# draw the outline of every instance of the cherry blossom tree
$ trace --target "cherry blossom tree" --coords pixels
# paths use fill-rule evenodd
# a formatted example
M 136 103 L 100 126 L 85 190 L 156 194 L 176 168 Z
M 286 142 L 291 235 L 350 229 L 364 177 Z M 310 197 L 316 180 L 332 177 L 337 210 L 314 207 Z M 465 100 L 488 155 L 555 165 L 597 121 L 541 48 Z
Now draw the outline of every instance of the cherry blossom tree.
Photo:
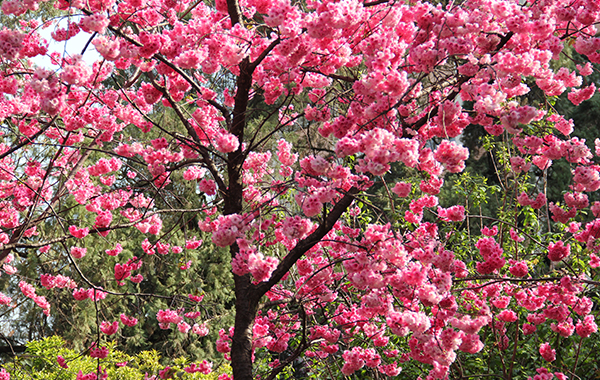
M 235 297 L 232 326 L 214 333 L 216 350 L 231 361 L 234 379 L 274 378 L 299 359 L 308 370 L 349 375 L 361 371 L 395 377 L 403 367 L 430 379 L 476 377 L 481 368 L 467 364 L 475 355 L 487 358 L 507 380 L 524 373 L 538 380 L 590 372 L 589 354 L 597 328 L 593 310 L 599 263 L 600 203 L 592 201 L 600 185 L 600 139 L 593 146 L 576 136 L 574 124 L 553 107 L 560 96 L 578 106 L 597 92 L 591 76 L 600 60 L 600 37 L 596 37 L 600 6 L 596 0 L 470 0 L 451 2 L 236 0 L 199 1 L 175 0 L 54 1 L 62 16 L 45 24 L 23 20 L 18 28 L 0 30 L 0 119 L 3 123 L 0 147 L 0 237 L 5 293 L 0 293 L 0 303 L 6 311 L 29 298 L 52 324 L 55 301 L 83 304 L 95 314 L 87 353 L 98 360 L 97 373 L 79 374 L 76 379 L 102 378 L 109 352 L 104 343 L 140 322 L 191 336 L 206 336 L 221 317 L 208 311 L 219 299 L 199 290 L 210 258 L 197 252 L 228 252 Z M 485 130 L 480 152 L 494 159 L 497 192 L 465 167 L 471 153 L 461 142 L 464 129 L 475 124 Z M 546 200 L 547 174 L 556 160 L 569 163 L 572 177 L 563 202 Z M 49 26 L 54 41 L 68 41 L 80 32 L 91 35 L 81 54 L 50 51 L 39 31 Z M 16 18 L 38 9 L 39 1 L 4 0 L 1 11 Z M 186 366 L 185 373 L 210 372 L 213 365 L 206 361 Z M 145 292 L 154 277 L 181 281 Z M 138 300 L 165 299 L 165 308 L 154 310 Z M 53 65 L 41 68 L 30 59 L 47 54 Z M 498 207 L 484 214 L 481 204 L 496 196 Z M 102 57 L 94 63 L 84 58 L 91 48 Z M 166 368 L 159 377 L 173 376 Z

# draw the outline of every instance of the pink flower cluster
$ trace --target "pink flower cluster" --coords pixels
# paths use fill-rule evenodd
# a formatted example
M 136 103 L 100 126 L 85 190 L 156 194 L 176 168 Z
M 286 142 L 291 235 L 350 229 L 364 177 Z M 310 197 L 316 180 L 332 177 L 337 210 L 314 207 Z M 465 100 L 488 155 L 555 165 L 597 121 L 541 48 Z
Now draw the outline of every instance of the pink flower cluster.
M 74 280 L 66 276 L 60 275 L 54 276 L 50 274 L 41 274 L 40 277 L 41 285 L 47 289 L 57 288 L 61 289 L 64 288 L 68 288 L 73 289 L 77 286 Z
M 6 29 L 0 30 L 0 56 L 8 60 L 17 58 L 19 53 L 23 46 L 22 43 L 25 38 L 25 34 L 19 32 Z M 4 9 L 4 3 L 3 6 Z
M 231 214 L 233 215 L 220 216 L 214 223 L 212 239 L 213 243 L 220 247 L 226 247 L 232 245 L 237 239 L 242 237 L 248 228 L 243 216 L 236 214 Z
M 180 316 L 177 311 L 167 309 L 165 310 L 159 310 L 157 314 L 157 318 L 159 325 L 161 329 L 169 329 L 171 323 L 178 324 L 183 321 L 183 317 Z
M 469 157 L 469 153 L 467 148 L 460 146 L 454 142 L 446 140 L 444 140 L 436 150 L 434 154 L 435 159 L 439 162 L 445 166 L 446 170 L 453 173 L 457 173 L 462 171 L 465 167 L 464 161 Z
M 89 234 L 89 229 L 84 227 L 85 228 L 79 228 L 75 226 L 70 226 L 69 228 L 69 232 L 75 237 L 79 239 L 82 239 Z
M 441 220 L 448 222 L 457 222 L 465 220 L 465 211 L 464 207 L 460 205 L 456 205 L 446 209 L 438 207 L 438 215 Z
M 92 70 L 88 67 L 80 54 L 71 58 L 71 63 L 63 67 L 63 70 L 61 74 L 61 79 L 67 83 L 73 85 L 81 86 L 86 84 L 92 74 Z
M 105 59 L 109 61 L 115 61 L 119 56 L 121 52 L 120 49 L 120 42 L 117 40 L 112 40 L 104 36 L 100 36 L 95 38 L 92 42 L 97 52 Z
M 107 357 L 109 353 L 109 351 L 107 347 L 96 347 L 96 346 L 95 342 L 92 347 L 90 349 L 90 357 L 94 358 L 103 359 Z
M 195 363 L 193 363 L 189 366 L 185 368 L 184 369 L 185 372 L 190 373 L 194 373 L 199 372 L 206 375 L 210 374 L 212 371 L 212 366 L 213 366 L 212 362 L 209 362 L 205 360 L 198 365 Z
M 552 261 L 558 262 L 562 260 L 570 255 L 570 245 L 566 245 L 561 241 L 554 243 L 550 243 L 548 247 L 548 258 Z
M 122 161 L 119 159 L 114 157 L 110 159 L 102 158 L 94 165 L 87 168 L 88 171 L 91 176 L 100 176 L 111 172 L 118 171 L 122 165 Z
M 309 220 L 298 216 L 286 218 L 283 222 L 281 228 L 282 233 L 287 237 L 291 239 L 301 239 L 305 237 L 313 228 L 313 223 Z
M 479 239 L 475 246 L 479 249 L 480 253 L 484 260 L 484 262 L 478 262 L 476 265 L 477 271 L 482 274 L 489 274 L 501 268 L 505 265 L 506 261 L 503 256 L 503 250 L 493 237 Z
M 96 32 L 100 34 L 105 34 L 106 29 L 109 25 L 109 21 L 104 13 L 97 13 L 90 15 L 83 18 L 80 25 L 82 29 L 86 32 Z
M 282 139 L 278 140 L 278 150 L 277 152 L 278 158 L 282 165 L 289 166 L 293 165 L 298 159 L 298 155 L 291 153 L 292 149 L 292 144 Z
M 101 324 L 100 329 L 103 333 L 107 335 L 111 335 L 115 334 L 118 330 L 119 326 L 119 322 L 115 321 L 111 324 L 112 323 L 106 321 L 102 321 Z
M 545 342 L 540 346 L 539 351 L 539 352 L 543 359 L 549 362 L 555 361 L 556 357 L 556 350 L 552 349 L 549 343 Z
M 546 203 L 546 198 L 544 194 L 539 192 L 535 199 L 531 199 L 525 192 L 522 192 L 521 194 L 517 196 L 517 200 L 521 206 L 530 206 L 535 209 L 539 209 L 545 205 Z
M 381 362 L 381 357 L 372 349 L 364 349 L 360 347 L 354 347 L 350 350 L 348 350 L 343 353 L 342 356 L 344 360 L 344 364 L 341 370 L 344 375 L 348 376 L 352 374 L 366 365 L 366 366 L 374 368 L 378 366 Z
M 121 314 L 120 317 L 121 322 L 125 325 L 131 327 L 137 325 L 138 321 L 136 318 L 128 316 L 124 314 Z
M 88 299 L 88 298 L 95 301 L 100 300 L 106 298 L 107 293 L 100 290 L 94 289 L 88 289 L 80 288 L 78 289 L 74 289 L 72 295 L 73 293 L 73 296 L 76 300 L 81 301 Z
M 20 281 L 18 285 L 22 293 L 28 298 L 32 299 L 39 307 L 43 309 L 43 313 L 48 316 L 50 312 L 50 305 L 44 296 L 40 296 L 36 294 L 36 290 L 34 286 L 25 282 L 26 281 Z

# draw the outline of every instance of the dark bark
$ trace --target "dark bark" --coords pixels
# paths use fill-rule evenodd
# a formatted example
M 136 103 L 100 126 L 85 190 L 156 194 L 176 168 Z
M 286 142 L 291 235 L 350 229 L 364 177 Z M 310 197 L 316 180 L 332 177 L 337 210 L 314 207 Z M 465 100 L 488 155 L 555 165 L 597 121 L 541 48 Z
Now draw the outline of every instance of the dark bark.
M 241 214 L 243 210 L 243 196 L 242 167 L 245 157 L 242 147 L 246 122 L 246 115 L 252 81 L 252 76 L 255 66 L 250 63 L 250 58 L 246 57 L 239 65 L 240 73 L 237 82 L 234 108 L 229 132 L 236 136 L 240 144 L 237 150 L 227 155 L 228 186 L 224 195 L 224 214 Z M 249 380 L 253 379 L 252 370 L 252 344 L 253 334 L 252 330 L 258 307 L 258 300 L 252 297 L 253 287 L 249 274 L 239 276 L 234 274 L 236 305 L 234 331 L 231 347 L 231 361 L 234 380 Z M 232 26 L 241 22 L 241 13 L 237 0 L 227 0 Z M 239 247 L 235 243 L 230 249 L 232 260 L 239 252 Z
M 252 380 L 253 376 L 252 371 L 253 366 L 252 359 L 253 326 L 258 307 L 258 301 L 251 296 L 253 292 L 250 274 L 240 276 L 234 275 L 236 300 L 236 309 L 234 331 L 231 348 L 231 363 L 233 371 L 233 376 L 235 380 Z
M 26 351 L 27 346 L 22 346 L 18 345 L 20 346 L 1 346 L 0 349 L 0 354 L 5 354 L 14 355 L 18 353 L 22 353 Z

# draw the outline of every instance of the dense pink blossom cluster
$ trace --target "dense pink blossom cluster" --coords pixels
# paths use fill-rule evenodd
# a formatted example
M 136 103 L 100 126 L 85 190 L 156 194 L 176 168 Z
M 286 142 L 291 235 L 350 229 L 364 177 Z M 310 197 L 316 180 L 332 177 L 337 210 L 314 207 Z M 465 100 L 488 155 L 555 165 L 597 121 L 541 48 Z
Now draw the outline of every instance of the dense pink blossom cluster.
M 215 347 L 238 368 L 240 347 L 250 362 L 261 354 L 275 372 L 282 363 L 272 355 L 302 346 L 308 363 L 339 359 L 345 377 L 362 370 L 396 377 L 409 359 L 425 365 L 428 380 L 447 378 L 458 356 L 492 347 L 502 353 L 515 343 L 510 333 L 520 327 L 528 345 L 534 340 L 543 364 L 555 362 L 562 347 L 549 343 L 577 335 L 583 342 L 597 332 L 592 299 L 583 286 L 600 266 L 600 205 L 594 198 L 600 187 L 600 139 L 592 146 L 577 136 L 577 126 L 552 108 L 523 102 L 533 89 L 547 97 L 566 96 L 575 106 L 587 101 L 598 91 L 590 76 L 600 62 L 599 9 L 597 0 L 467 0 L 447 5 L 423 2 L 250 0 L 205 2 L 136 0 L 84 1 L 57 0 L 54 7 L 69 19 L 66 24 L 53 24 L 52 39 L 67 42 L 81 30 L 93 34 L 90 43 L 103 59 L 92 63 L 80 56 L 50 51 L 51 66 L 34 68 L 24 60 L 48 53 L 35 20 L 0 30 L 0 121 L 3 125 L 0 152 L 0 236 L 2 273 L 14 277 L 26 259 L 8 256 L 10 249 L 31 250 L 60 261 L 59 267 L 76 269 L 102 256 L 112 275 L 102 283 L 106 291 L 83 276 L 85 289 L 63 273 L 43 271 L 37 283 L 19 277 L 20 296 L 0 294 L 0 307 L 14 307 L 16 297 L 30 298 L 49 315 L 51 295 L 66 291 L 83 303 L 117 299 L 117 293 L 138 294 L 143 270 L 157 263 L 194 285 L 195 250 L 229 249 L 239 304 L 256 301 L 247 327 L 219 331 Z M 470 200 L 486 186 L 475 184 L 466 197 L 448 203 L 447 185 L 472 178 L 465 170 L 467 162 L 489 152 L 470 152 L 462 136 L 468 125 L 482 126 L 494 144 L 492 155 L 502 189 L 503 212 L 488 216 Z M 210 325 L 198 311 L 177 306 L 155 313 L 159 327 L 207 337 Z M 560 199 L 553 199 L 540 183 L 559 160 L 569 165 L 573 179 Z M 133 328 L 139 319 L 122 313 L 97 326 L 106 335 L 117 334 L 120 322 Z M 39 8 L 36 0 L 6 0 L 1 11 L 18 16 Z M 570 67 L 560 67 L 566 43 L 581 55 Z M 187 365 L 186 373 L 211 373 L 212 363 L 205 361 Z M 567 276 L 545 272 L 544 260 L 574 272 Z M 109 351 L 99 343 L 90 349 L 90 356 L 104 360 Z M 565 377 L 539 367 L 534 380 Z M 202 296 L 178 296 L 172 303 L 195 304 Z M 122 78 L 116 88 L 108 78 Z

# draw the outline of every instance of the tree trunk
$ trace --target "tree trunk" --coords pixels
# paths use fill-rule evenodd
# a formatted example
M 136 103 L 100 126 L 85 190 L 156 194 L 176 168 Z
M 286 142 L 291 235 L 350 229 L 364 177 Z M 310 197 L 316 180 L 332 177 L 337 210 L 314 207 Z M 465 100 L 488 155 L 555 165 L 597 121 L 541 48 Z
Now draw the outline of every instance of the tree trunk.
M 253 378 L 252 369 L 253 368 L 252 357 L 253 325 L 257 311 L 258 302 L 252 297 L 250 274 L 240 276 L 234 275 L 236 300 L 235 329 L 232 340 L 231 353 L 231 362 L 233 370 L 233 375 L 235 380 L 250 380 Z

